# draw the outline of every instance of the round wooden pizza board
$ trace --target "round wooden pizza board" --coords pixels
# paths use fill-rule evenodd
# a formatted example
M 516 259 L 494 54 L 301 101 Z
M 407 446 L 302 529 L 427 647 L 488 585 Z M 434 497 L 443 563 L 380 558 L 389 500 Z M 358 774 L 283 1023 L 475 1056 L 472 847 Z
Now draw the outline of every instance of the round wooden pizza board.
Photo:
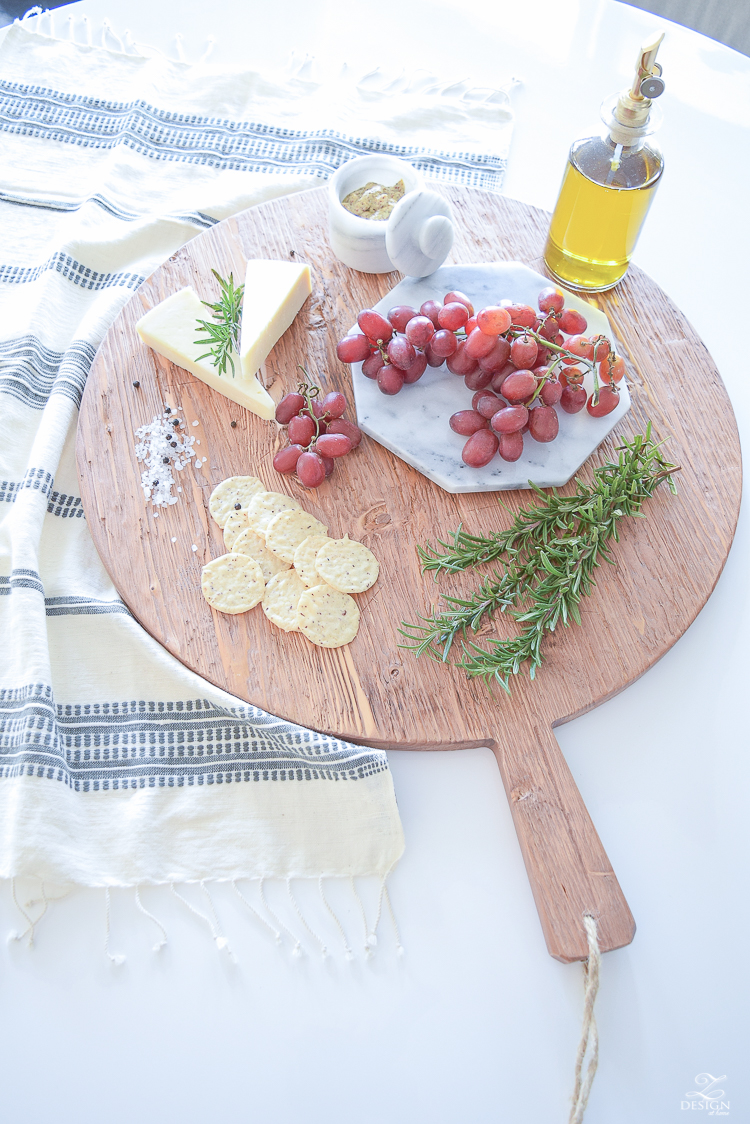
M 364 275 L 339 263 L 328 245 L 326 191 L 322 188 L 272 201 L 233 217 L 195 238 L 153 274 L 126 305 L 104 339 L 90 372 L 80 412 L 77 449 L 82 499 L 95 544 L 122 598 L 146 630 L 188 667 L 227 691 L 281 717 L 349 740 L 391 749 L 453 749 L 490 744 L 497 756 L 549 950 L 563 962 L 588 956 L 583 913 L 596 916 L 603 951 L 632 941 L 634 920 L 552 731 L 620 691 L 653 665 L 691 624 L 711 593 L 728 555 L 738 515 L 741 487 L 740 447 L 732 408 L 710 355 L 680 312 L 648 277 L 635 268 L 615 290 L 592 299 L 605 311 L 626 356 L 633 407 L 581 472 L 612 457 L 619 438 L 644 431 L 649 421 L 669 460 L 681 465 L 675 498 L 663 487 L 646 506 L 646 517 L 623 524 L 614 567 L 601 568 L 597 590 L 582 605 L 582 627 L 561 628 L 545 641 L 546 660 L 534 683 L 520 674 L 509 698 L 454 668 L 400 649 L 399 625 L 429 611 L 443 593 L 459 594 L 477 585 L 477 573 L 435 580 L 421 573 L 415 546 L 449 536 L 458 525 L 483 534 L 505 527 L 510 518 L 493 493 L 449 495 L 368 437 L 321 488 L 312 492 L 272 470 L 272 455 L 285 441 L 285 432 L 247 412 L 142 345 L 134 325 L 147 309 L 188 284 L 204 299 L 215 299 L 211 268 L 242 279 L 246 260 L 254 257 L 310 262 L 313 294 L 267 360 L 264 378 L 275 401 L 296 385 L 301 362 L 324 389 L 343 389 L 351 402 L 349 369 L 336 359 L 335 344 L 363 308 L 373 305 L 400 280 L 400 274 Z M 259 608 L 237 617 L 213 612 L 200 593 L 201 566 L 225 551 L 220 530 L 208 515 L 208 499 L 215 484 L 231 475 L 258 475 L 271 490 L 289 493 L 340 537 L 347 533 L 371 547 L 382 562 L 378 584 L 358 598 L 363 623 L 353 644 L 330 651 L 273 628 Z M 541 256 L 550 216 L 519 202 L 473 189 L 443 187 L 457 218 L 453 263 L 518 259 L 543 272 Z M 134 432 L 168 405 L 182 411 L 205 464 L 180 474 L 180 503 L 157 511 L 143 499 Z M 529 492 L 503 492 L 500 498 L 513 509 L 531 500 Z

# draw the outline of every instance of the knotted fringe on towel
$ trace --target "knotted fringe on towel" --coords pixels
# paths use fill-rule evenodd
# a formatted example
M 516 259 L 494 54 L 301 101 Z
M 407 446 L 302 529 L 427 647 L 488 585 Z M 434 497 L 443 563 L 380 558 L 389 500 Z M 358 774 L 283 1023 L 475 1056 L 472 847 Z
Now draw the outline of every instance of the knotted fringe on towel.
M 252 915 L 256 929 L 294 957 L 371 960 L 376 948 L 384 901 L 390 914 L 391 932 L 388 942 L 400 957 L 404 952 L 385 877 L 364 880 L 374 900 L 368 913 L 353 877 L 327 879 L 317 878 L 318 906 L 310 893 L 311 879 L 297 879 L 297 893 L 293 892 L 291 879 L 263 878 L 229 883 L 245 912 Z M 113 891 L 117 893 L 120 916 L 133 907 L 143 915 L 158 932 L 159 938 L 151 947 L 156 954 L 169 944 L 164 918 L 168 915 L 167 888 L 184 910 L 196 918 L 217 949 L 237 961 L 215 902 L 216 891 L 227 884 L 202 882 L 190 885 L 110 887 L 95 892 L 102 894 L 103 952 L 113 966 L 120 967 L 128 957 L 122 952 L 112 953 L 111 946 L 113 928 L 111 914 Z M 8 932 L 7 943 L 19 942 L 31 949 L 35 947 L 38 928 L 53 904 L 69 897 L 77 887 L 57 887 L 41 881 L 38 891 L 27 891 L 32 880 L 10 878 L 12 904 L 25 923 L 25 928 Z M 325 881 L 338 885 L 338 911 L 333 908 L 325 893 Z M 299 889 L 307 888 L 304 908 L 299 905 Z M 274 908 L 268 902 L 269 885 L 273 894 Z M 150 909 L 142 901 L 146 892 Z M 18 887 L 23 883 L 27 889 L 23 894 Z
M 329 879 L 375 877 L 383 888 L 375 908 L 378 920 L 389 902 L 383 881 L 403 851 L 403 838 L 386 754 L 312 733 L 226 695 L 183 667 L 141 629 L 117 594 L 92 545 L 78 491 L 74 452 L 77 412 L 92 359 L 108 327 L 145 278 L 195 234 L 253 204 L 318 185 L 350 157 L 379 150 L 408 158 L 433 179 L 500 188 L 513 124 L 506 92 L 443 84 L 424 74 L 390 79 L 378 72 L 317 78 L 312 60 L 297 60 L 282 74 L 219 70 L 168 58 L 103 25 L 100 47 L 87 19 L 68 22 L 69 38 L 60 35 L 62 15 L 49 13 L 13 25 L 0 48 L 0 589 L 0 878 L 37 878 L 45 885 L 100 887 L 108 903 L 129 886 L 145 919 L 166 940 L 152 886 L 175 887 L 217 944 L 226 940 L 211 886 L 227 881 L 283 945 L 320 954 L 339 940 L 343 955 L 373 953 L 377 924 L 367 912 L 358 937 L 331 902 Z M 313 916 L 302 903 L 297 878 L 317 883 L 319 912 Z M 209 487 L 202 461 L 183 470 L 197 486 Z M 30 940 L 40 919 L 18 899 Z M 197 899 L 181 886 L 204 885 Z M 258 879 L 258 895 L 252 897 L 246 879 Z M 176 566 L 196 568 L 192 559 L 176 559 Z

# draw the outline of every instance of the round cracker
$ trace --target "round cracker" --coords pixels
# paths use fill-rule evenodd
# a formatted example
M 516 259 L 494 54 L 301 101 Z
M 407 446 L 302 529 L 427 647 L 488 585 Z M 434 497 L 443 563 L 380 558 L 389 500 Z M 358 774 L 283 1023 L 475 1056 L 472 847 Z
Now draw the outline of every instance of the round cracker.
M 315 568 L 315 559 L 318 551 L 323 544 L 330 541 L 326 535 L 313 534 L 304 540 L 297 548 L 294 555 L 294 567 L 306 586 L 310 587 L 320 584 L 321 579 Z
M 242 553 L 252 558 L 259 564 L 265 581 L 269 582 L 275 575 L 290 568 L 290 564 L 268 549 L 262 536 L 251 528 L 245 528 L 234 541 L 232 549 L 234 553 Z
M 300 510 L 300 505 L 298 501 L 289 496 L 271 491 L 264 491 L 256 494 L 251 500 L 247 510 L 248 525 L 261 534 L 265 536 L 267 527 L 271 519 L 276 515 L 285 510 Z
M 359 627 L 360 612 L 355 599 L 322 583 L 304 591 L 299 600 L 298 609 L 299 630 L 315 645 L 330 648 L 335 648 L 350 643 L 356 635 Z
M 288 569 L 273 577 L 266 587 L 262 605 L 263 611 L 271 622 L 281 629 L 288 632 L 299 631 L 298 612 L 297 608 L 300 598 L 306 587 L 294 569 Z
M 218 525 L 223 529 L 231 513 L 236 510 L 246 510 L 252 497 L 265 489 L 263 482 L 258 478 L 250 476 L 236 476 L 223 480 L 213 491 L 209 500 L 209 512 Z
M 317 553 L 315 563 L 316 570 L 324 582 L 343 593 L 360 593 L 370 588 L 378 578 L 379 564 L 373 553 L 361 543 L 351 540 L 347 536 L 343 539 L 331 540 L 322 546 Z
M 229 515 L 223 529 L 223 534 L 224 542 L 228 552 L 232 552 L 234 548 L 234 544 L 239 535 L 248 527 L 248 523 L 246 511 L 242 510 L 238 511 L 232 511 Z
M 266 531 L 266 543 L 269 549 L 286 561 L 293 563 L 296 549 L 302 541 L 311 535 L 321 535 L 327 537 L 328 527 L 303 509 L 283 511 L 273 517 L 268 524 Z
M 204 598 L 215 609 L 223 613 L 236 614 L 245 612 L 252 608 L 263 599 L 265 584 L 260 567 L 257 562 L 245 555 L 236 553 L 228 553 L 209 562 L 202 570 L 201 585 Z

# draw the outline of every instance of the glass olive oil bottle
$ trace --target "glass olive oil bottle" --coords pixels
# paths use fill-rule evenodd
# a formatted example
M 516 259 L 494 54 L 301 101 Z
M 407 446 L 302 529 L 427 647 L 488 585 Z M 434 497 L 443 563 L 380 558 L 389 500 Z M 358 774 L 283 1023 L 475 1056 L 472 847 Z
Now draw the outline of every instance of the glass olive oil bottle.
M 545 262 L 552 275 L 569 288 L 594 292 L 610 289 L 625 275 L 641 229 L 662 175 L 664 158 L 653 138 L 652 101 L 664 91 L 660 66 L 654 61 L 664 35 L 660 33 L 645 43 L 639 51 L 632 87 L 602 105 L 602 117 L 607 127 L 603 135 L 580 139 L 573 143 L 552 220 L 544 255 Z

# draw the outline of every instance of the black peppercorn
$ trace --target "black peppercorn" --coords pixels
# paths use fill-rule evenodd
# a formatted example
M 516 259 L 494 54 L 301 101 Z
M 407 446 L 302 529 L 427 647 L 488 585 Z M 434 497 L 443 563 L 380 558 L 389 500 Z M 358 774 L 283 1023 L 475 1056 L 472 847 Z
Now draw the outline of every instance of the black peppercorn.
M 168 405 L 166 406 L 165 407 L 165 413 L 167 414 L 171 414 L 171 409 Z
M 177 427 L 181 424 L 180 423 L 179 419 L 175 417 L 175 418 L 172 419 L 172 422 L 173 426 Z
M 170 443 L 172 448 L 177 448 L 177 443 L 178 442 L 174 441 Z
M 132 384 L 134 388 L 139 388 L 140 386 L 140 382 L 137 380 L 135 380 Z
M 234 420 L 232 420 L 230 424 L 232 428 L 235 428 L 237 426 L 237 422 Z
M 234 505 L 235 510 L 239 510 L 241 509 L 241 505 L 239 502 Z
M 166 455 L 163 459 L 163 461 L 165 464 L 169 464 L 170 462 L 170 458 L 167 456 Z

